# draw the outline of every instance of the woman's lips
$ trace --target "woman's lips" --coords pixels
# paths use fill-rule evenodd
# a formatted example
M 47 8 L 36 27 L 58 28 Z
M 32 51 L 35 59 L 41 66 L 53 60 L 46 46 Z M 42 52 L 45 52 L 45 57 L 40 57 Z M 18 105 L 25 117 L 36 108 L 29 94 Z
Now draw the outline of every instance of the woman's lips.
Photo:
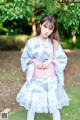
M 48 33 L 44 33 L 45 36 L 48 36 Z

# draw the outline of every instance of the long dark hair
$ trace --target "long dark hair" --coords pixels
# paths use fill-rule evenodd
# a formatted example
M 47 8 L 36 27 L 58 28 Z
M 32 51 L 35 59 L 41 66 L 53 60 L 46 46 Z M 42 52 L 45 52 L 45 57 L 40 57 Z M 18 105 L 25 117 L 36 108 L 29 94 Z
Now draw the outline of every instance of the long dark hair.
M 59 34 L 58 31 L 57 21 L 50 15 L 46 15 L 42 17 L 37 28 L 37 36 L 40 35 L 41 31 L 40 26 L 41 23 L 42 25 L 45 21 L 49 22 L 52 27 L 54 27 L 54 29 L 50 36 L 49 37 L 51 41 L 52 45 L 54 43 L 54 39 L 59 42 L 60 40 Z

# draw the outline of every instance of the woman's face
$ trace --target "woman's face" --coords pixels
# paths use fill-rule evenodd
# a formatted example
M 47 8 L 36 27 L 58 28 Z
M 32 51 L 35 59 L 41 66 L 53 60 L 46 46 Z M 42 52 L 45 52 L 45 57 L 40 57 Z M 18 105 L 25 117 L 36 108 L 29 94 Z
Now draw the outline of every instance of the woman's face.
M 50 36 L 54 29 L 54 26 L 52 25 L 47 21 L 46 21 L 42 24 L 40 24 L 41 32 L 41 36 L 44 38 L 48 38 L 46 37 Z

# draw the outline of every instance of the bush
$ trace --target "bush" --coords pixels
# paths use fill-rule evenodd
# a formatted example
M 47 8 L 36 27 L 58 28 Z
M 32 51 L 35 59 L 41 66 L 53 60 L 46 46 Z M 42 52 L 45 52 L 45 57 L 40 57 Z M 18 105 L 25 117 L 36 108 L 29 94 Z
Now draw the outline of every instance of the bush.
M 80 37 L 77 37 L 76 42 L 77 43 L 73 43 L 71 39 L 63 39 L 61 40 L 61 44 L 64 49 L 80 49 Z

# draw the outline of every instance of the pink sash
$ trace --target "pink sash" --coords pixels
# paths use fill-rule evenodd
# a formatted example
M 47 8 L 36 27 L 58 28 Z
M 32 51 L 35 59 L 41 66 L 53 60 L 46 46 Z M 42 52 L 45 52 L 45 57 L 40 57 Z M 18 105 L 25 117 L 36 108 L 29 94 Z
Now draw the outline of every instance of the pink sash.
M 46 78 L 53 77 L 56 75 L 54 65 L 52 63 L 48 66 L 48 68 L 44 69 L 40 69 L 36 68 L 36 67 L 35 65 L 34 70 L 33 77 L 36 79 L 42 79 Z

